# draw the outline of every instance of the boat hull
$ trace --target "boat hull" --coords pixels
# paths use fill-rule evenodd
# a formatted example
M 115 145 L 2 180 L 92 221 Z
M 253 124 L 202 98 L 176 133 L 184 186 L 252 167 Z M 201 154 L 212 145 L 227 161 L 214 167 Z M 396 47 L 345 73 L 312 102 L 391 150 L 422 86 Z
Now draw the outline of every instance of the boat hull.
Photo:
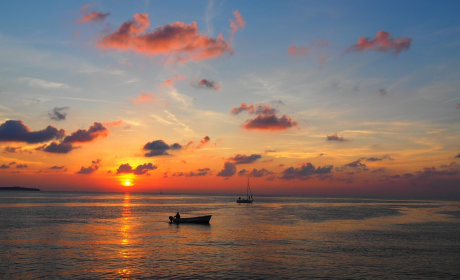
M 243 199 L 239 199 L 238 198 L 237 203 L 252 203 L 253 201 L 254 200 Z
M 176 224 L 185 223 L 206 224 L 209 224 L 212 215 L 206 215 L 208 216 L 204 216 L 185 218 L 180 218 L 178 219 L 171 216 L 169 218 L 171 223 L 178 223 Z

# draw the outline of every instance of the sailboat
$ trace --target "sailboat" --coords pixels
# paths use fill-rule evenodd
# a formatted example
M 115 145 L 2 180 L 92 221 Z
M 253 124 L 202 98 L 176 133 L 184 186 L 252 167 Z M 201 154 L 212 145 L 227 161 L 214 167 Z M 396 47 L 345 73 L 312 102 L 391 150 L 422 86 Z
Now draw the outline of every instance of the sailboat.
M 249 179 L 248 177 L 247 191 L 247 195 L 246 199 L 243 198 L 242 200 L 241 196 L 237 201 L 237 203 L 252 203 L 253 201 L 252 193 L 249 185 Z

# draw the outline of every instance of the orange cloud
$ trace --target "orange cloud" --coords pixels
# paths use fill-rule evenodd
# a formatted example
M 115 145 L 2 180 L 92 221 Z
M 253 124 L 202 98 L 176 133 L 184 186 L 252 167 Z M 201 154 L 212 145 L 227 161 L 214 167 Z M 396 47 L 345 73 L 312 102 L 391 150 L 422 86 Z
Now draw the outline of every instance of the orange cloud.
M 92 11 L 94 12 L 87 13 L 86 12 L 82 18 L 77 20 L 77 22 L 83 23 L 92 22 L 103 20 L 109 15 L 110 15 L 110 13 L 106 13 L 104 14 L 100 12 Z
M 152 97 L 154 96 L 150 93 L 147 93 L 141 92 L 139 97 L 133 99 L 133 102 L 137 103 L 146 102 L 152 102 L 158 100 L 158 98 Z
M 238 10 L 235 10 L 233 14 L 235 18 L 235 20 L 234 22 L 231 18 L 230 21 L 230 26 L 232 29 L 231 35 L 232 33 L 232 35 L 238 31 L 239 28 L 244 29 L 246 23 L 242 16 L 241 15 Z
M 114 121 L 104 122 L 104 125 L 107 126 L 120 126 L 124 123 L 123 122 L 122 120 L 118 120 Z
M 351 46 L 346 52 L 356 51 L 361 52 L 359 51 L 371 50 L 385 52 L 393 52 L 397 54 L 403 51 L 407 51 L 411 45 L 412 39 L 407 37 L 400 37 L 392 39 L 390 33 L 385 31 L 379 31 L 374 38 L 370 40 L 366 37 L 359 37 L 357 44 Z
M 205 34 L 199 34 L 196 21 L 189 24 L 178 22 L 157 27 L 153 32 L 146 32 L 150 26 L 150 22 L 148 18 L 148 14 L 135 14 L 132 20 L 123 23 L 116 32 L 103 37 L 98 43 L 98 47 L 105 50 L 110 49 L 115 49 L 121 51 L 126 51 L 131 50 L 135 52 L 147 55 L 173 55 L 176 61 L 183 62 L 204 60 L 221 56 L 226 53 L 233 54 L 234 52 L 230 44 L 225 41 L 222 35 L 218 35 L 217 38 L 210 38 Z

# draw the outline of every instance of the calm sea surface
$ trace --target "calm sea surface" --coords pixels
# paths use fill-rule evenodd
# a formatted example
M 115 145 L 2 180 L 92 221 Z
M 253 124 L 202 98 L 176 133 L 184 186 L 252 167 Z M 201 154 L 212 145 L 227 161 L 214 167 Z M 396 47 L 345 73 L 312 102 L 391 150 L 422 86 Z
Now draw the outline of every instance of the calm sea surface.
M 289 197 L 256 197 L 252 205 L 236 204 L 236 196 L 217 196 L 50 192 L 0 192 L 0 278 L 7 279 L 155 279 L 159 278 L 196 279 L 227 279 L 242 278 L 246 279 L 345 278 L 362 278 L 397 279 L 414 278 L 449 279 L 460 278 L 460 202 L 410 200 Z M 183 217 L 213 214 L 210 225 L 169 224 L 168 217 L 179 211 Z

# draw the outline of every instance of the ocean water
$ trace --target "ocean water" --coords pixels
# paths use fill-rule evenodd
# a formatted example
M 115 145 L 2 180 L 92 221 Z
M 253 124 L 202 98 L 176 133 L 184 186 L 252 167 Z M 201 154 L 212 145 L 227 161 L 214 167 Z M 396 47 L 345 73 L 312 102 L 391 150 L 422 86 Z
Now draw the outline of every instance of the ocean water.
M 252 205 L 237 204 L 235 196 L 182 195 L 119 193 L 24 192 L 0 192 L 0 278 L 5 279 L 257 279 L 306 279 L 311 278 L 334 279 L 451 279 L 460 278 L 460 202 L 449 201 L 299 197 L 256 197 Z M 182 217 L 212 214 L 210 225 L 169 224 L 168 217 L 178 211 Z

